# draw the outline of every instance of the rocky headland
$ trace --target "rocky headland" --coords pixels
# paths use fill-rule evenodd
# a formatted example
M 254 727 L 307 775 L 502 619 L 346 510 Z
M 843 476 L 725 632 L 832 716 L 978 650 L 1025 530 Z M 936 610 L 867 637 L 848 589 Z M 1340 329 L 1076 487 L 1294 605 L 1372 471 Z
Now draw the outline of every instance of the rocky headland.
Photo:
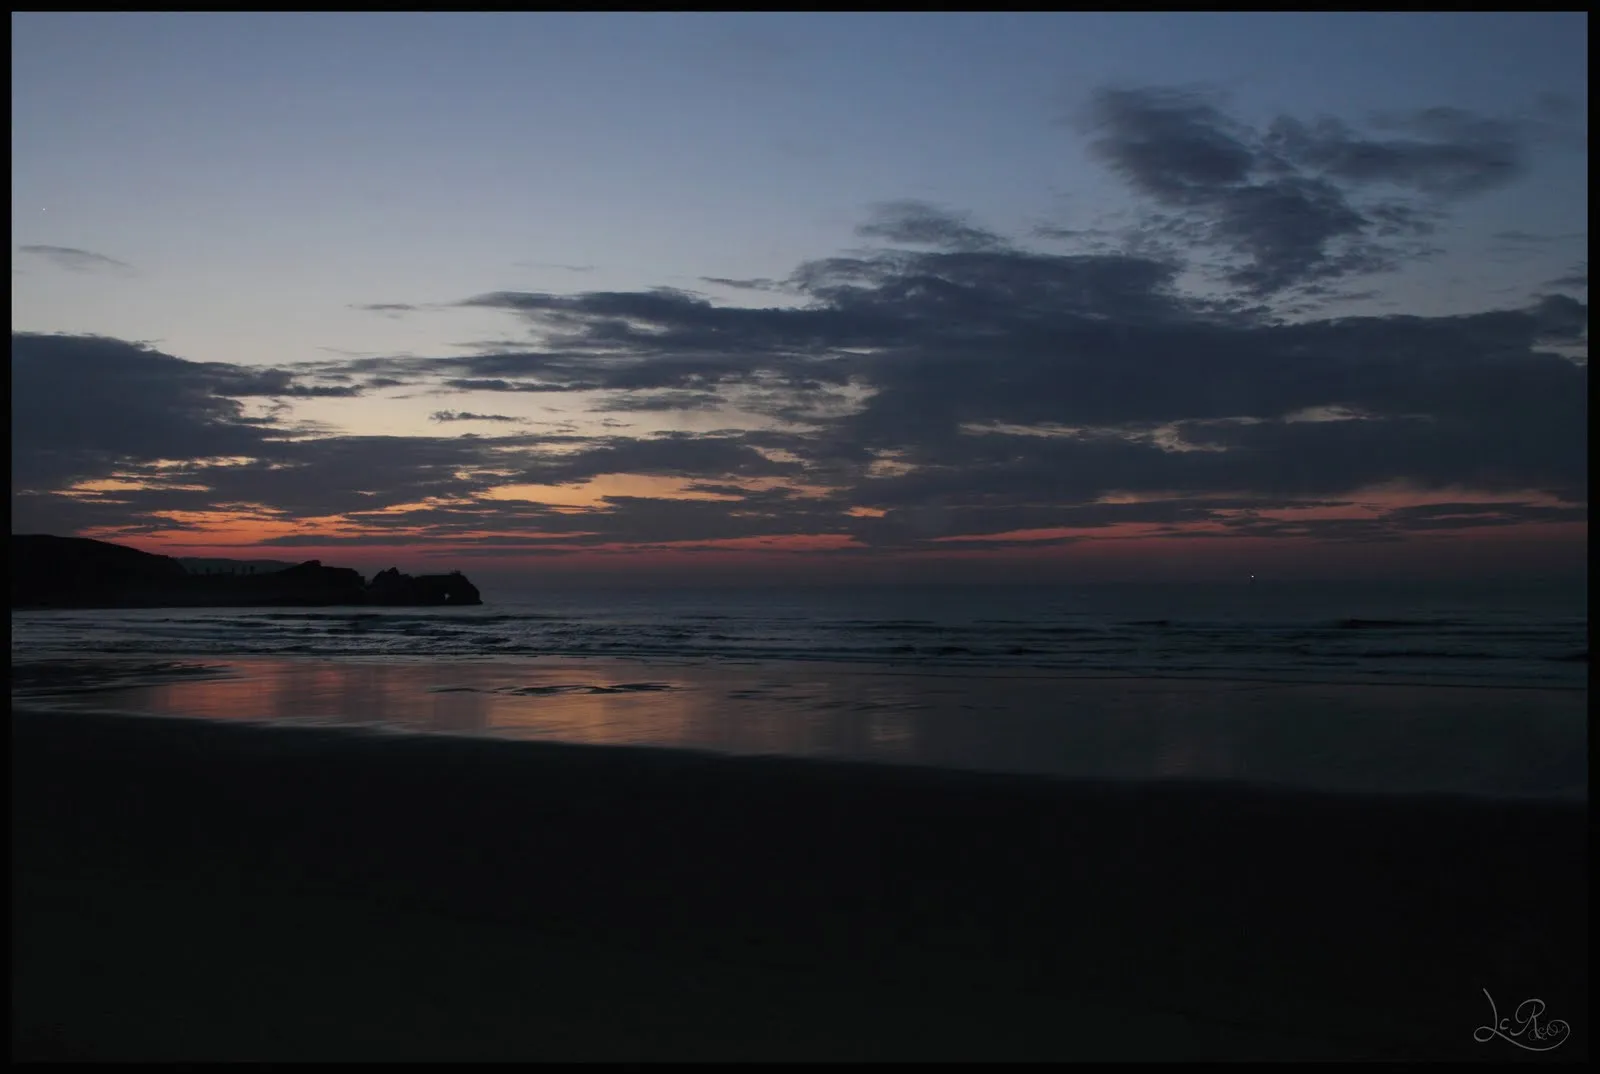
M 10 555 L 12 608 L 222 607 L 368 605 L 393 606 L 453 606 L 482 604 L 479 590 L 461 573 L 411 576 L 392 568 L 381 572 L 368 583 L 358 571 L 311 560 L 279 570 L 191 572 L 174 558 L 94 539 L 45 535 L 12 535 Z

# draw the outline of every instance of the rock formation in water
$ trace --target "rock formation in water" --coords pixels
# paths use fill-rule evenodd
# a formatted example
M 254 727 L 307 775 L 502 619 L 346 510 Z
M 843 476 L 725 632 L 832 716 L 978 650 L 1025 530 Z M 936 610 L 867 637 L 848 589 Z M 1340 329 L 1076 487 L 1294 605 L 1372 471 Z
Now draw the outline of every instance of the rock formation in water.
M 393 568 L 380 573 L 369 586 L 354 569 L 325 566 L 315 559 L 281 570 L 257 573 L 190 573 L 175 559 L 97 540 L 43 535 L 11 536 L 11 604 L 13 608 L 227 607 L 363 605 L 438 606 L 481 605 L 480 592 L 460 573 L 410 577 Z
M 459 571 L 444 575 L 409 576 L 392 567 L 377 574 L 367 588 L 367 603 L 383 605 L 477 605 L 482 603 L 478 590 Z

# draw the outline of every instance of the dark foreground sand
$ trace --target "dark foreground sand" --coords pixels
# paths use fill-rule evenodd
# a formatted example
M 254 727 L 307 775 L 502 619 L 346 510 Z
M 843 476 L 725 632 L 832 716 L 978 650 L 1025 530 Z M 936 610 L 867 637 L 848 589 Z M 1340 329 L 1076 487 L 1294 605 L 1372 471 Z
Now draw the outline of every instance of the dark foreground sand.
M 1584 1060 L 1587 1056 L 1587 807 L 1321 795 L 1232 786 L 1114 785 L 641 750 L 293 729 L 13 709 L 13 1057 L 120 1059 L 1092 1059 L 1443 1058 Z M 1473 1032 L 1491 1020 L 1486 988 L 1504 1016 L 1533 996 L 1572 1027 L 1569 1039 L 1542 1056 Z

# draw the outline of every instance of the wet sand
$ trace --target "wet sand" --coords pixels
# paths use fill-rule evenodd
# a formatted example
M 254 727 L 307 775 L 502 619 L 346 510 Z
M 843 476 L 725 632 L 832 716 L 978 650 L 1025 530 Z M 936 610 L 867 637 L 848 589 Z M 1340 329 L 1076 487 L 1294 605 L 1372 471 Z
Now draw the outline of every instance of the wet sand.
M 132 1060 L 467 1059 L 1524 1059 L 1534 1055 L 1505 1040 L 1474 1041 L 1494 997 L 1502 1016 L 1533 996 L 1573 1031 L 1546 1059 L 1587 1058 L 1587 819 L 1585 805 L 1282 791 L 1229 783 L 1103 783 L 800 760 L 29 710 L 13 709 L 13 1057 Z
M 432 660 L 241 656 L 222 659 L 153 662 L 80 659 L 13 666 L 13 697 L 34 703 L 219 720 L 263 720 L 292 725 L 370 727 L 595 745 L 667 747 L 739 755 L 776 755 L 1113 781 L 1234 780 L 1333 791 L 1587 798 L 1587 695 L 1582 690 L 1082 676 L 1017 669 L 922 671 L 818 662 L 747 664 L 549 658 Z

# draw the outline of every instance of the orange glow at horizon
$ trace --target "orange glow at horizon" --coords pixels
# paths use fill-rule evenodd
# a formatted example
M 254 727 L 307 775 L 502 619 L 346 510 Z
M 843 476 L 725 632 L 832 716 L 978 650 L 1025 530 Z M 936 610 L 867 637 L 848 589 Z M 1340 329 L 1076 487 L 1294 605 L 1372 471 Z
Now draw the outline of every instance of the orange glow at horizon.
M 133 533 L 112 525 L 84 528 L 80 535 L 174 556 L 316 560 L 337 564 L 400 564 L 407 570 L 449 559 L 464 569 L 472 564 L 538 571 L 558 563 L 575 570 L 677 571 L 692 565 L 757 568 L 760 563 L 827 562 L 993 563 L 1003 568 L 1029 562 L 1146 565 L 1181 571 L 1184 564 L 1298 563 L 1408 561 L 1428 567 L 1428 548 L 1449 559 L 1489 557 L 1494 549 L 1527 549 L 1536 560 L 1545 547 L 1566 554 L 1587 536 L 1587 520 L 1429 528 L 1419 523 L 1394 527 L 1392 540 L 1378 542 L 1316 537 L 1316 522 L 1379 520 L 1390 510 L 1424 505 L 1517 503 L 1538 506 L 1572 506 L 1549 494 L 1531 491 L 1491 493 L 1459 488 L 1420 490 L 1397 482 L 1346 493 L 1342 503 L 1218 509 L 1214 518 L 1177 524 L 1143 521 L 931 536 L 916 546 L 877 549 L 850 533 L 802 533 L 665 541 L 635 541 L 605 528 L 613 512 L 606 495 L 737 504 L 737 495 L 690 490 L 694 484 L 722 484 L 747 490 L 794 485 L 775 479 L 696 480 L 635 475 L 606 475 L 573 486 L 504 486 L 479 496 L 440 496 L 340 515 L 294 518 L 258 505 L 240 504 L 209 510 L 159 512 L 172 525 Z M 485 518 L 481 527 L 464 532 L 441 532 L 425 522 L 397 526 L 408 512 L 497 502 L 512 509 L 513 518 Z M 558 513 L 591 516 L 583 531 L 559 532 L 517 526 L 513 504 L 552 492 L 566 497 L 566 503 L 530 499 Z M 1240 496 L 1110 493 L 1097 503 L 1131 505 L 1181 499 L 1200 507 L 1208 500 L 1237 501 Z M 85 500 L 111 503 L 118 492 L 147 486 L 129 474 L 74 487 Z M 879 507 L 843 507 L 840 517 L 871 522 L 890 514 Z M 1288 528 L 1310 523 L 1311 532 L 1249 533 L 1237 526 L 1246 521 Z M 265 542 L 292 536 L 304 543 L 270 544 Z
M 718 501 L 736 499 L 736 497 L 690 490 L 689 486 L 697 482 L 690 479 L 641 475 L 605 474 L 586 481 L 562 485 L 512 484 L 497 486 L 483 493 L 480 499 L 492 501 L 530 502 L 543 505 L 579 508 L 603 508 L 606 496 L 625 496 Z
M 64 490 L 61 494 L 74 497 L 85 494 L 97 497 L 101 493 L 109 492 L 155 490 L 198 491 L 208 491 L 208 485 L 172 483 L 138 478 L 114 477 L 103 479 L 81 481 Z

